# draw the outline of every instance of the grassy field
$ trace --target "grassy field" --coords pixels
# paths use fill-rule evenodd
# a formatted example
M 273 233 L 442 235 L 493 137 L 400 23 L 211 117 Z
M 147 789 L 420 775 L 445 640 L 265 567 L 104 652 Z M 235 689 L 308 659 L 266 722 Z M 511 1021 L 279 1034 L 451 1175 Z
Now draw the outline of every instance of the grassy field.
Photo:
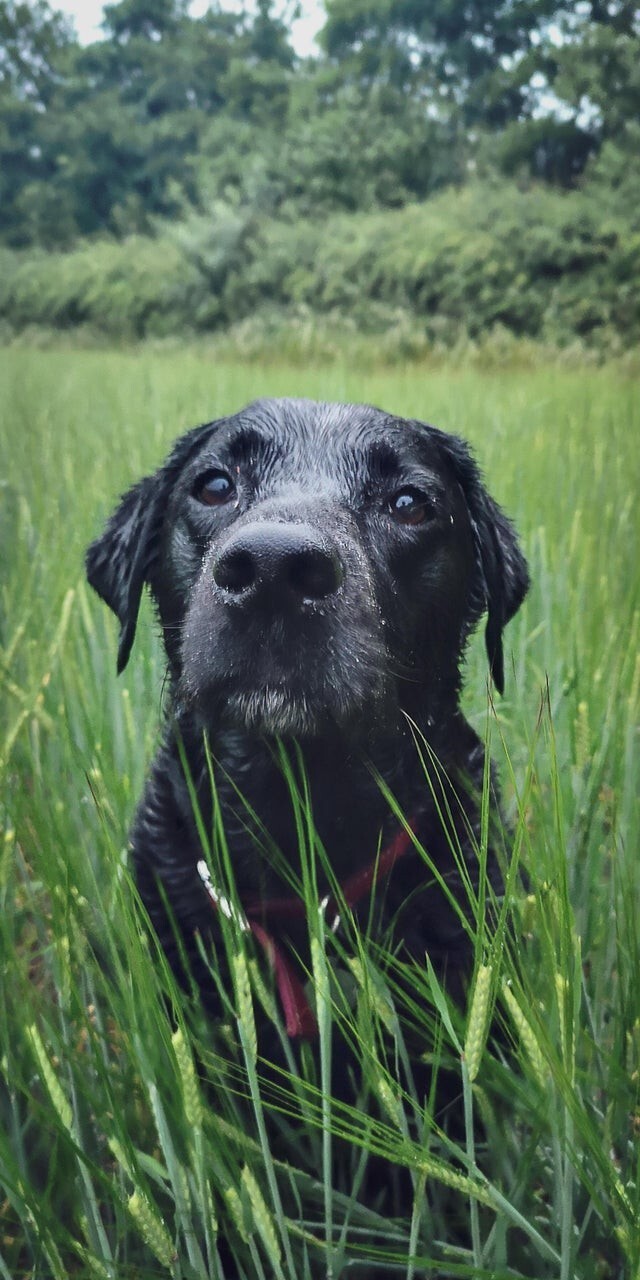
M 0 1278 L 125 1277 L 366 1277 L 377 1252 L 395 1277 L 640 1278 L 640 818 L 639 809 L 640 633 L 640 399 L 638 385 L 613 369 L 492 374 L 412 367 L 359 375 L 352 362 L 316 370 L 215 364 L 203 354 L 13 352 L 0 353 L 0 820 L 0 1058 Z M 265 393 L 369 401 L 461 433 L 473 443 L 494 494 L 516 520 L 530 563 L 534 586 L 507 634 L 507 695 L 489 707 L 481 640 L 469 648 L 466 700 L 468 716 L 490 739 L 513 824 L 512 857 L 527 868 L 526 888 L 515 874 L 507 902 L 515 942 L 479 932 L 475 994 L 468 1011 L 450 1011 L 426 971 L 415 975 L 415 1007 L 408 1013 L 365 951 L 357 953 L 350 969 L 358 997 L 348 1014 L 328 982 L 321 938 L 314 967 L 326 1058 L 333 1019 L 347 1019 L 362 1066 L 364 1104 L 351 1110 L 332 1105 L 308 1054 L 279 1085 L 263 1084 L 254 1049 L 251 998 L 270 1007 L 260 971 L 235 938 L 238 1016 L 214 1031 L 179 997 L 143 927 L 126 863 L 126 832 L 160 724 L 163 668 L 148 606 L 126 675 L 115 679 L 116 624 L 83 584 L 82 554 L 121 490 L 160 459 L 178 432 Z M 453 1140 L 419 1104 L 400 1072 L 407 1016 L 424 1020 L 425 1049 L 457 1072 L 465 1122 Z M 410 1172 L 405 1216 L 388 1223 L 356 1205 L 357 1186 L 370 1151 L 380 1151 Z M 331 1141 L 346 1133 L 353 1150 L 353 1181 L 340 1189 L 331 1184 Z M 489 1011 L 504 1030 L 500 1048 L 485 1042 Z

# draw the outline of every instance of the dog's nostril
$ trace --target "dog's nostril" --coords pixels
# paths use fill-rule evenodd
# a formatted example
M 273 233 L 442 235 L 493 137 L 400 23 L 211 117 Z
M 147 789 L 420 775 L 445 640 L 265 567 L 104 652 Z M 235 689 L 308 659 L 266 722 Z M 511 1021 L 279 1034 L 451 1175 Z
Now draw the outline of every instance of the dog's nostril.
M 343 579 L 343 572 L 341 562 L 320 548 L 308 548 L 292 554 L 288 569 L 288 582 L 295 592 L 307 599 L 323 599 L 337 590 Z
M 241 548 L 229 548 L 218 558 L 213 570 L 214 580 L 218 586 L 231 593 L 240 594 L 252 587 L 256 579 L 256 568 L 254 558 L 248 550 Z

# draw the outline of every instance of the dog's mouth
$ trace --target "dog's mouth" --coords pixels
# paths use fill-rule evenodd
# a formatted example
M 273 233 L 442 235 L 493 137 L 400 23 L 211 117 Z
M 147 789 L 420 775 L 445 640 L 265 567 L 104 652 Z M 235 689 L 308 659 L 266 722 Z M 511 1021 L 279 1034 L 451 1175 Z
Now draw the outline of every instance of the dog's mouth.
M 367 661 L 364 655 L 350 663 L 338 660 L 322 662 L 317 653 L 301 652 L 299 647 L 291 663 L 275 662 L 272 652 L 267 663 L 258 651 L 251 660 L 235 653 L 232 670 L 229 663 L 187 661 L 183 667 L 179 695 L 182 705 L 195 707 L 208 724 L 241 728 L 252 734 L 309 739 L 333 729 L 354 732 L 360 722 L 379 719 L 390 694 L 382 655 L 376 651 L 377 662 Z

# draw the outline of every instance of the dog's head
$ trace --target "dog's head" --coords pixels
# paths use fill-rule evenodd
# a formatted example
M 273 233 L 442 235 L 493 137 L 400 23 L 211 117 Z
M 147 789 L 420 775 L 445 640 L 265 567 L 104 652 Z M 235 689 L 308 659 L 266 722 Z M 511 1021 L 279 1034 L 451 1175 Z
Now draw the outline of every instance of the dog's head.
M 495 687 L 503 689 L 502 631 L 528 590 L 527 568 L 511 525 L 484 488 L 476 465 L 463 441 L 415 421 L 401 420 L 373 408 L 292 400 L 259 401 L 236 415 L 195 429 L 180 439 L 164 465 L 129 491 L 86 557 L 89 581 L 115 612 L 121 624 L 118 670 L 128 662 L 143 585 L 147 582 L 156 601 L 179 704 L 196 707 L 209 723 L 236 723 L 260 732 L 309 736 L 328 724 L 353 726 L 390 707 L 423 714 L 457 695 L 459 665 L 466 638 L 483 612 L 487 612 L 486 643 Z

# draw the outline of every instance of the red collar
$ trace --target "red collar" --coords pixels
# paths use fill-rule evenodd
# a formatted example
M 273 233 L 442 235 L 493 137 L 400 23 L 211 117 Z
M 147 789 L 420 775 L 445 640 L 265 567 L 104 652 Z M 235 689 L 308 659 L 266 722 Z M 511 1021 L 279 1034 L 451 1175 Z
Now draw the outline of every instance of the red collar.
M 197 864 L 198 874 L 214 908 L 230 918 L 234 918 L 241 928 L 251 932 L 262 948 L 273 970 L 277 989 L 285 1018 L 286 1031 L 290 1038 L 314 1039 L 318 1033 L 317 1022 L 293 963 L 274 936 L 273 931 L 268 931 L 260 921 L 276 926 L 290 921 L 303 919 L 306 915 L 305 902 L 298 897 L 284 897 L 250 902 L 241 914 L 214 886 L 206 862 L 201 859 Z M 386 878 L 390 875 L 397 861 L 410 851 L 415 824 L 411 821 L 406 828 L 402 827 L 388 846 L 369 864 L 349 877 L 341 886 L 341 903 L 353 909 Z M 328 895 L 321 904 L 327 916 L 333 916 L 329 927 L 335 932 L 340 922 L 339 908 L 333 896 Z

